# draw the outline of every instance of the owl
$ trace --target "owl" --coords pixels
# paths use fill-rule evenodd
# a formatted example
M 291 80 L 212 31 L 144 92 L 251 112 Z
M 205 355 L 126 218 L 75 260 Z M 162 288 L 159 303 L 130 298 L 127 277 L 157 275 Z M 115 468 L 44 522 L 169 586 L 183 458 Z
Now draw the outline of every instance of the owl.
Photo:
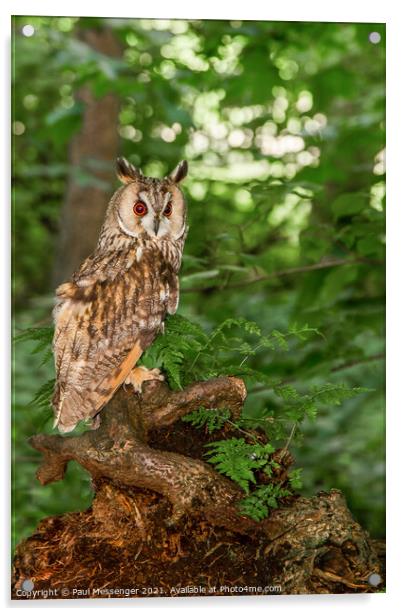
M 186 161 L 181 161 L 170 175 L 162 179 L 146 177 L 123 157 L 117 160 L 117 175 L 123 184 L 113 195 L 108 206 L 96 249 L 82 264 L 69 280 L 58 287 L 53 315 L 55 324 L 53 347 L 55 360 L 56 380 L 52 401 L 55 417 L 54 425 L 61 432 L 71 432 L 80 420 L 92 418 L 92 425 L 95 429 L 99 424 L 99 412 L 123 383 L 131 384 L 138 393 L 144 381 L 164 378 L 158 369 L 150 370 L 136 365 L 142 354 L 152 343 L 156 336 L 162 332 L 165 316 L 176 312 L 179 299 L 179 285 L 178 276 L 187 229 L 187 213 L 185 200 L 179 184 L 187 174 L 188 166 Z

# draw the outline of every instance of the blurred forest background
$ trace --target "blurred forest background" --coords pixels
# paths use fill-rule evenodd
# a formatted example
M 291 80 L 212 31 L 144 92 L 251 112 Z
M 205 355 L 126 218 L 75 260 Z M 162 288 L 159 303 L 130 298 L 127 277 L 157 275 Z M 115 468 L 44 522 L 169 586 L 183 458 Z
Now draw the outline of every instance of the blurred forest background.
M 368 392 L 319 413 L 316 421 L 303 424 L 303 436 L 292 443 L 292 452 L 303 471 L 303 495 L 338 487 L 343 491 L 356 518 L 376 537 L 384 538 L 384 235 L 385 27 L 380 24 L 351 24 L 112 19 L 20 16 L 13 19 L 13 264 L 15 333 L 32 326 L 51 325 L 52 291 L 93 249 L 107 203 L 118 183 L 114 174 L 114 158 L 123 155 L 149 175 L 164 176 L 182 157 L 188 159 L 190 172 L 184 186 L 188 198 L 190 224 L 181 277 L 182 290 L 179 312 L 210 330 L 226 317 L 239 316 L 256 321 L 263 331 L 284 330 L 295 321 L 317 329 L 323 334 L 293 344 L 290 353 L 274 353 L 264 347 L 252 357 L 252 366 L 266 374 L 291 382 L 301 391 L 309 385 L 329 381 L 370 388 Z M 29 535 L 44 516 L 87 508 L 91 501 L 91 489 L 86 472 L 72 464 L 65 481 L 42 488 L 34 477 L 39 456 L 29 446 L 26 438 L 39 431 L 51 431 L 52 419 L 31 401 L 41 384 L 52 377 L 52 360 L 42 363 L 31 352 L 35 345 L 27 340 L 15 345 L 13 412 L 14 465 L 14 541 Z M 255 417 L 276 404 L 268 387 L 251 385 L 246 412 Z

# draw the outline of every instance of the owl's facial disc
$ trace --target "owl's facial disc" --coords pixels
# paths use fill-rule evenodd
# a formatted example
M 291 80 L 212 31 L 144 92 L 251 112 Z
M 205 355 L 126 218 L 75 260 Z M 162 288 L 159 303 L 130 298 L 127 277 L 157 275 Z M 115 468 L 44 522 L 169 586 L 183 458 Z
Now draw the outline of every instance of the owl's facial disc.
M 152 237 L 162 237 L 168 234 L 170 230 L 170 223 L 169 219 L 173 210 L 173 206 L 171 201 L 172 197 L 172 193 L 168 191 L 157 196 L 157 198 L 146 191 L 139 192 L 139 196 L 146 205 L 148 210 L 147 214 L 143 217 L 142 224 L 147 233 Z
M 145 236 L 158 239 L 168 236 L 175 240 L 182 234 L 185 226 L 185 205 L 182 193 L 177 186 L 161 182 L 160 185 L 151 184 L 147 186 L 137 184 L 133 182 L 126 187 L 122 193 L 120 202 L 117 209 L 117 220 L 122 232 L 133 237 Z

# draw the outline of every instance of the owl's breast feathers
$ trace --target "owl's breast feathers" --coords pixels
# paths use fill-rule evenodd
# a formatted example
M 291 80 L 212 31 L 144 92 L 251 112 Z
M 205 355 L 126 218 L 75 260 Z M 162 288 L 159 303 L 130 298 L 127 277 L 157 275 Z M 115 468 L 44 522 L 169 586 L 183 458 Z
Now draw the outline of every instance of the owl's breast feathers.
M 131 242 L 129 247 L 108 253 L 97 251 L 87 259 L 69 281 L 59 286 L 56 292 L 56 305 L 54 310 L 55 328 L 53 343 L 56 372 L 56 384 L 52 402 L 56 418 L 55 423 L 62 432 L 71 431 L 79 420 L 94 417 L 109 400 L 131 371 L 143 352 L 152 342 L 161 329 L 166 313 L 174 313 L 177 307 L 179 291 L 177 274 L 180 264 L 182 246 L 173 243 Z

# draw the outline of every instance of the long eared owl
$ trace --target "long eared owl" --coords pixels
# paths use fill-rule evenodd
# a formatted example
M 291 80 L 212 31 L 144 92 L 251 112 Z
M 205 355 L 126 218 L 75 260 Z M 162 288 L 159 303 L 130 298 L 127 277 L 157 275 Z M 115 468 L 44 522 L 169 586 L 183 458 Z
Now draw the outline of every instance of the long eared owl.
M 173 314 L 177 309 L 179 294 L 178 276 L 187 229 L 185 200 L 178 183 L 187 175 L 187 161 L 181 161 L 170 175 L 162 179 L 147 177 L 121 157 L 117 162 L 117 174 L 123 184 L 111 198 L 96 249 L 82 264 L 69 280 L 57 288 L 54 312 L 55 328 L 53 343 L 56 372 L 56 383 L 52 402 L 55 415 L 54 425 L 62 432 L 70 432 L 81 419 L 94 418 L 94 427 L 98 422 L 98 414 L 122 383 L 130 383 L 139 392 L 144 380 L 163 379 L 158 369 L 149 370 L 135 366 L 143 352 L 163 329 L 163 323 L 167 314 Z

